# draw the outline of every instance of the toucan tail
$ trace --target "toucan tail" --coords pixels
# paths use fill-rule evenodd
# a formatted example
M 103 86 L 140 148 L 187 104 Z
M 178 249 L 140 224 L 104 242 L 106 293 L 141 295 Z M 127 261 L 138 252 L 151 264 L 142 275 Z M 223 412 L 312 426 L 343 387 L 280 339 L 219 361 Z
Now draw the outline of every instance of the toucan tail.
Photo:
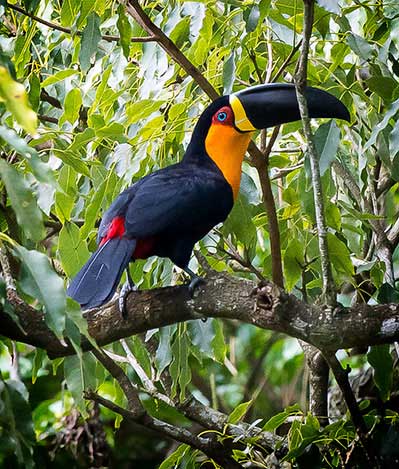
M 66 294 L 81 304 L 83 310 L 100 306 L 111 299 L 119 283 L 124 270 L 128 266 L 135 248 L 136 240 L 132 239 L 116 237 L 108 240 L 95 251 L 70 284 Z

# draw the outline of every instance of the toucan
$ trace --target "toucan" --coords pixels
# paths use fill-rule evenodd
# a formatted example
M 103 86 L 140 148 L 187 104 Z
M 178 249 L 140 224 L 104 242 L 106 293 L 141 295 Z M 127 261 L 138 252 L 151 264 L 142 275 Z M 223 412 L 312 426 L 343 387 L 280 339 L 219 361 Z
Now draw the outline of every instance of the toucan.
M 239 192 L 242 162 L 254 131 L 298 120 L 300 116 L 295 87 L 291 84 L 267 84 L 250 87 L 215 100 L 203 111 L 195 127 L 189 144 L 181 162 L 156 171 L 140 179 L 121 193 L 113 202 L 104 214 L 98 230 L 98 247 L 70 284 L 66 292 L 85 309 L 101 306 L 113 297 L 125 268 L 127 273 L 127 281 L 122 288 L 118 307 L 123 315 L 126 295 L 134 286 L 129 271 L 129 263 L 137 259 L 145 259 L 153 255 L 170 258 L 172 262 L 190 275 L 191 281 L 189 287 L 192 291 L 201 280 L 189 267 L 190 257 L 196 242 L 205 236 L 213 227 L 226 219 Z M 350 121 L 349 111 L 341 101 L 324 90 L 308 87 L 305 92 L 310 118 L 337 118 Z

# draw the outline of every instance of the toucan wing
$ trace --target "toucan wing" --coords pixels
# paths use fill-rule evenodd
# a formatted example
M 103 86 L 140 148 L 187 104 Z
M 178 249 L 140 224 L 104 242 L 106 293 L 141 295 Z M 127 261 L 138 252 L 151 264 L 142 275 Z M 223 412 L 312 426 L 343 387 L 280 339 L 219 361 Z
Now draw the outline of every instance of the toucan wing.
M 134 238 L 144 238 L 162 233 L 166 231 L 170 232 L 176 229 L 176 236 L 181 232 L 192 232 L 196 230 L 207 230 L 224 220 L 232 208 L 233 200 L 231 188 L 221 175 L 216 172 L 189 166 L 177 165 L 171 170 L 163 170 L 153 174 L 143 180 L 136 190 L 127 207 L 125 218 L 125 232 L 127 236 Z

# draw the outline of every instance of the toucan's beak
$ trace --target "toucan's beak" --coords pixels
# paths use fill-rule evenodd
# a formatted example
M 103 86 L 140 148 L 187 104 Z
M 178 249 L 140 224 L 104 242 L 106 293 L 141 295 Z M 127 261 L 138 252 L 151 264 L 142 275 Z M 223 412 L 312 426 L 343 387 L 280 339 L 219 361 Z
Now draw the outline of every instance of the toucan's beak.
M 291 84 L 267 84 L 247 88 L 229 96 L 230 104 L 233 110 L 235 118 L 235 125 L 237 129 L 243 132 L 267 128 L 301 119 L 296 96 L 295 86 Z M 350 117 L 349 111 L 341 101 L 329 93 L 320 89 L 308 87 L 305 93 L 307 100 L 309 113 L 309 117 L 314 118 L 337 118 L 349 121 Z

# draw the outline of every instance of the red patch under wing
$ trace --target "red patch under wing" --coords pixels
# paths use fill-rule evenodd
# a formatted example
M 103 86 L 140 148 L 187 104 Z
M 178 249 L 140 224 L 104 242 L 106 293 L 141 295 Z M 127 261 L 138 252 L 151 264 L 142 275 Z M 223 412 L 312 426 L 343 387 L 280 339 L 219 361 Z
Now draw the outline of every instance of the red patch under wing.
M 152 255 L 153 255 L 153 249 L 156 241 L 154 237 L 150 237 L 148 238 L 142 239 L 138 239 L 136 245 L 134 252 L 132 256 L 135 259 L 146 259 Z
M 110 224 L 107 232 L 106 236 L 101 239 L 100 245 L 102 245 L 107 241 L 118 236 L 121 238 L 125 232 L 124 221 L 125 221 L 124 217 L 115 217 Z

